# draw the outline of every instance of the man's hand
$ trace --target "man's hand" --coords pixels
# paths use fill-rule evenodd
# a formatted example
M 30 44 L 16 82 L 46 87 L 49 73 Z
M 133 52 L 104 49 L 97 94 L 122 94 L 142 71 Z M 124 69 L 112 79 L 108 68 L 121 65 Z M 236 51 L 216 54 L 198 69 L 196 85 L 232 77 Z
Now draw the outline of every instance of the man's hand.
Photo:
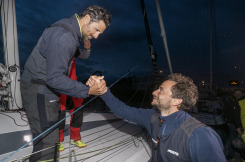
M 91 43 L 89 39 L 83 39 L 83 43 L 84 47 L 86 50 L 90 50 L 91 46 Z
M 88 94 L 91 95 L 102 95 L 107 92 L 107 89 L 105 80 L 100 80 L 100 82 L 95 81 L 97 82 L 95 83 L 91 86 L 90 87 Z
M 100 81 L 104 79 L 104 76 L 99 76 L 94 75 L 90 76 L 90 77 L 86 83 L 87 86 L 91 87 L 96 83 L 100 83 Z

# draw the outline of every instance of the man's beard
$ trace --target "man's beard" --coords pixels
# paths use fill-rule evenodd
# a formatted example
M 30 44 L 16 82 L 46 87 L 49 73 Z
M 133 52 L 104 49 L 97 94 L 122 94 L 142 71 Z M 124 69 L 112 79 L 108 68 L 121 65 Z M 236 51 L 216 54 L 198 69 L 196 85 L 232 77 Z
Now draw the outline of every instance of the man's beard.
M 161 112 L 161 110 L 165 111 L 170 109 L 170 101 L 169 101 L 166 103 L 165 104 L 158 101 L 157 103 L 152 103 L 152 106 L 158 108 Z
M 82 39 L 88 41 L 89 39 L 87 35 L 83 34 L 82 35 Z

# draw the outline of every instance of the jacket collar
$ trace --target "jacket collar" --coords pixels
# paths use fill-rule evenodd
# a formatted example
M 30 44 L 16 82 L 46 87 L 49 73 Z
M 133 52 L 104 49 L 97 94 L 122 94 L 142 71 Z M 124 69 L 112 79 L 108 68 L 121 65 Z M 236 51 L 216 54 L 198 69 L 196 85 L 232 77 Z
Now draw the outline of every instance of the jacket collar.
M 180 120 L 184 118 L 182 117 L 185 117 L 187 113 L 185 111 L 181 110 L 178 111 L 168 116 L 160 116 L 160 118 L 163 122 L 164 123 L 169 123 L 174 122 L 175 123 Z
M 82 38 L 79 25 L 75 14 L 69 19 L 71 19 L 70 23 L 71 21 L 71 24 L 68 24 L 72 29 L 76 35 L 80 38 Z

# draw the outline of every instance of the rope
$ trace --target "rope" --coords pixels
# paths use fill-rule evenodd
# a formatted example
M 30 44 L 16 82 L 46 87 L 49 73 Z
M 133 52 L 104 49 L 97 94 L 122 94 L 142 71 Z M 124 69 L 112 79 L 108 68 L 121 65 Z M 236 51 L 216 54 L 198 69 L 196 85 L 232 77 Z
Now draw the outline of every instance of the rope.
M 108 159 L 104 160 L 107 161 L 112 158 L 124 151 L 133 146 L 137 147 L 135 144 L 135 139 L 134 141 L 135 137 L 134 136 L 141 134 L 142 134 L 142 129 L 140 132 L 135 134 L 132 136 L 126 139 L 130 139 L 128 141 L 124 143 L 124 144 L 110 150 L 107 151 L 110 151 L 114 149 L 115 151 L 100 159 L 97 161 L 100 161 L 108 157 L 109 157 Z M 119 147 L 119 149 L 117 149 L 116 151 L 115 149 Z M 108 156 L 112 156 L 110 157 Z
M 105 147 L 104 150 L 103 148 L 101 152 L 96 153 L 96 154 L 89 157 L 87 157 L 83 159 L 80 160 L 86 160 L 88 159 L 104 153 L 107 152 L 114 150 L 118 148 L 119 148 L 120 151 L 122 149 L 119 147 L 124 146 L 126 145 L 124 144 L 128 144 L 132 143 L 132 139 L 134 137 L 132 137 L 133 135 L 115 144 L 108 147 Z M 108 155 L 103 158 L 101 159 L 103 159 L 109 156 L 110 155 L 112 155 L 110 154 Z M 134 135 L 140 134 L 141 130 L 139 133 L 135 133 Z M 118 151 L 118 150 L 116 151 L 115 150 L 112 154 L 114 153 Z M 114 147 L 116 148 L 113 148 Z
M 76 153 L 75 157 L 76 156 L 84 155 L 94 153 L 96 154 L 83 158 L 84 159 L 79 159 L 78 161 L 82 160 L 83 161 L 87 160 L 91 158 L 102 154 L 116 149 L 119 148 L 119 150 L 114 151 L 112 154 L 120 150 L 121 148 L 119 147 L 125 146 L 127 144 L 131 144 L 132 142 L 133 137 L 131 137 L 139 134 L 142 134 L 142 130 L 140 131 L 133 131 L 137 133 L 135 133 L 129 137 L 123 140 L 122 140 L 115 144 L 108 146 L 98 149 L 97 149 L 90 151 L 80 153 Z M 63 157 L 58 158 L 59 160 L 69 158 L 74 156 L 68 155 Z M 45 162 L 53 161 L 53 159 L 48 159 L 50 160 L 45 160 Z M 88 148 L 85 148 L 90 150 L 92 147 Z M 105 156 L 104 158 L 108 156 L 110 155 Z M 114 138 L 117 139 L 119 138 Z M 125 136 L 124 134 L 123 136 Z M 83 151 L 85 151 L 84 149 Z

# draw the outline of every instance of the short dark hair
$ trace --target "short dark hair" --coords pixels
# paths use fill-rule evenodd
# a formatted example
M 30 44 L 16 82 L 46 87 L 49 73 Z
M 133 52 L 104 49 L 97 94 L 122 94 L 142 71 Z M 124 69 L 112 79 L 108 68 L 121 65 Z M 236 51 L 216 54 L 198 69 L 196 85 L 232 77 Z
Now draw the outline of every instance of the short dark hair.
M 85 10 L 85 11 L 81 13 L 80 17 L 84 17 L 85 15 L 89 15 L 91 19 L 89 20 L 92 22 L 97 22 L 102 20 L 105 24 L 107 28 L 110 25 L 111 21 L 111 14 L 105 9 L 99 6 L 91 6 L 89 7 Z
M 168 76 L 167 79 L 168 80 L 175 82 L 176 82 L 176 84 L 172 86 L 171 90 L 172 94 L 172 96 L 170 97 L 175 98 L 181 99 L 183 100 L 179 108 L 180 109 L 188 109 L 192 107 L 196 104 L 198 97 L 198 90 L 197 86 L 196 86 L 191 78 L 184 76 L 183 75 L 179 73 L 175 73 Z
M 239 91 L 243 93 L 245 92 L 241 89 L 239 88 L 237 88 L 233 90 L 233 94 L 234 93 L 238 91 Z

